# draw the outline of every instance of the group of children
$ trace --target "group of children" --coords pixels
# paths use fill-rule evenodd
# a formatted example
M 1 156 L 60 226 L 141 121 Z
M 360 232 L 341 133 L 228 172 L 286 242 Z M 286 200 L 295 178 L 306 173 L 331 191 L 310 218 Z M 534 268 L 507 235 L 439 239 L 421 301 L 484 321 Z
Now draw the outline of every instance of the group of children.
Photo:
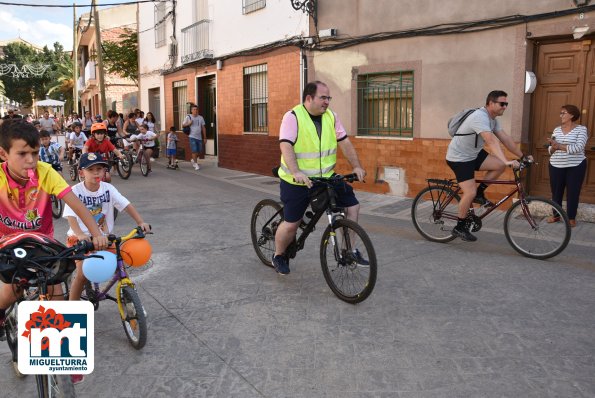
M 0 166 L 0 237 L 9 234 L 17 234 L 25 232 L 37 232 L 52 236 L 54 232 L 50 196 L 54 195 L 65 202 L 64 217 L 68 220 L 67 244 L 72 245 L 81 240 L 91 240 L 96 250 L 104 250 L 107 246 L 107 234 L 111 234 L 114 223 L 114 208 L 129 214 L 139 227 L 147 232 L 151 229 L 131 203 L 112 185 L 105 181 L 108 165 L 107 160 L 99 154 L 94 152 L 95 146 L 112 148 L 104 144 L 105 127 L 101 130 L 98 126 L 91 130 L 94 137 L 86 140 L 79 126 L 74 128 L 70 138 L 72 147 L 77 148 L 83 143 L 79 168 L 84 177 L 84 181 L 71 187 L 56 170 L 56 166 L 62 158 L 64 150 L 50 141 L 49 134 L 41 133 L 31 124 L 24 120 L 15 119 L 6 121 L 0 125 L 0 158 L 4 161 Z M 15 285 L 0 284 L 0 340 L 5 340 L 4 329 L 5 312 L 11 304 L 15 302 L 19 287 Z M 78 261 L 76 275 L 70 287 L 69 300 L 80 300 L 85 280 L 82 270 L 82 262 Z M 64 295 L 60 285 L 48 288 L 48 294 L 54 299 L 63 299 Z M 82 382 L 82 375 L 72 375 L 73 383 Z M 114 147 L 113 152 L 118 156 L 119 152 Z M 146 136 L 147 132 L 140 132 Z

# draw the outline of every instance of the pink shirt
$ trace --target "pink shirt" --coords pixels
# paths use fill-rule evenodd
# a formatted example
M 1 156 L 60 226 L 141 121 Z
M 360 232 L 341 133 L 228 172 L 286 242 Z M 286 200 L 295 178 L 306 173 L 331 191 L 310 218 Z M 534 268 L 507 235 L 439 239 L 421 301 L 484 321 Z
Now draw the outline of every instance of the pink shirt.
M 0 237 L 6 234 L 22 231 L 34 231 L 53 236 L 53 224 L 50 195 L 54 195 L 61 198 L 71 191 L 70 185 L 47 163 L 38 162 L 36 172 L 38 180 L 36 184 L 31 181 L 22 186 L 12 179 L 7 170 L 5 161 L 0 168 Z
M 298 129 L 298 125 L 296 116 L 291 112 L 293 111 L 288 111 L 284 116 L 280 128 L 279 141 L 287 141 L 294 144 L 297 138 Z M 333 113 L 335 118 L 335 129 L 337 141 L 341 141 L 347 137 L 347 134 L 344 127 L 339 119 L 336 114 Z

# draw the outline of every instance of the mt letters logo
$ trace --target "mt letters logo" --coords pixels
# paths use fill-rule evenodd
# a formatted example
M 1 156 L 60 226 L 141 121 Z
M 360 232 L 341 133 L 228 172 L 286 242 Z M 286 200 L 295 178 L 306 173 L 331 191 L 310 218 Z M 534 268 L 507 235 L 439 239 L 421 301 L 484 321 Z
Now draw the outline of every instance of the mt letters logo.
M 23 301 L 18 306 L 18 370 L 24 374 L 88 374 L 92 372 L 94 367 L 94 313 L 93 306 L 90 302 L 60 301 Z

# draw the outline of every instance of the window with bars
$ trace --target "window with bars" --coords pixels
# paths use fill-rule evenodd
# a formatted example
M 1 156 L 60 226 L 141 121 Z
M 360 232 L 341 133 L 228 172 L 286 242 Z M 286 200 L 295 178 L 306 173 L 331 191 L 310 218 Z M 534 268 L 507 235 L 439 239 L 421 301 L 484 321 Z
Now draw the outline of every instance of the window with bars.
M 247 14 L 266 7 L 266 0 L 242 0 L 243 4 L 242 12 L 243 14 Z
M 359 75 L 357 83 L 358 118 L 357 131 L 358 135 L 413 137 L 414 71 L 401 71 L 375 74 Z
M 166 43 L 166 2 L 160 2 L 155 5 L 154 15 L 154 19 L 155 29 L 154 27 L 155 35 L 155 48 L 163 47 Z
M 244 110 L 244 131 L 249 132 L 268 132 L 268 87 L 267 64 L 263 64 L 244 68 L 243 88 Z
M 181 130 L 183 121 L 187 114 L 186 106 L 187 100 L 187 81 L 186 80 L 182 81 L 177 81 L 173 82 L 173 114 L 174 126 L 176 130 Z

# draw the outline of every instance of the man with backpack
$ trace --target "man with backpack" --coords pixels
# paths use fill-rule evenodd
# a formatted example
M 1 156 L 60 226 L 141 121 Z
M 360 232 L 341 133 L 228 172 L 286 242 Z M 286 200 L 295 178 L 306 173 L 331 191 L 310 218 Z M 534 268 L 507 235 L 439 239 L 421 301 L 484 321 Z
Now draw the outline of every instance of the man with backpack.
M 483 193 L 488 186 L 482 182 L 477 188 L 474 175 L 475 171 L 487 171 L 484 178 L 494 180 L 498 178 L 504 171 L 506 166 L 518 168 L 520 163 L 516 160 L 507 160 L 501 147 L 500 142 L 512 153 L 520 159 L 524 156 L 510 135 L 505 132 L 496 118 L 504 113 L 508 105 L 506 92 L 497 90 L 489 93 L 487 97 L 485 106 L 471 112 L 466 110 L 452 118 L 449 124 L 449 130 L 452 130 L 452 122 L 458 120 L 459 124 L 448 147 L 446 158 L 447 163 L 454 173 L 459 184 L 463 191 L 459 202 L 458 219 L 457 226 L 452 230 L 453 234 L 465 241 L 477 241 L 476 237 L 469 232 L 465 219 L 473 202 L 482 205 L 491 205 Z M 490 149 L 491 153 L 486 152 L 483 148 L 485 143 Z M 464 113 L 468 113 L 468 117 L 464 118 Z

